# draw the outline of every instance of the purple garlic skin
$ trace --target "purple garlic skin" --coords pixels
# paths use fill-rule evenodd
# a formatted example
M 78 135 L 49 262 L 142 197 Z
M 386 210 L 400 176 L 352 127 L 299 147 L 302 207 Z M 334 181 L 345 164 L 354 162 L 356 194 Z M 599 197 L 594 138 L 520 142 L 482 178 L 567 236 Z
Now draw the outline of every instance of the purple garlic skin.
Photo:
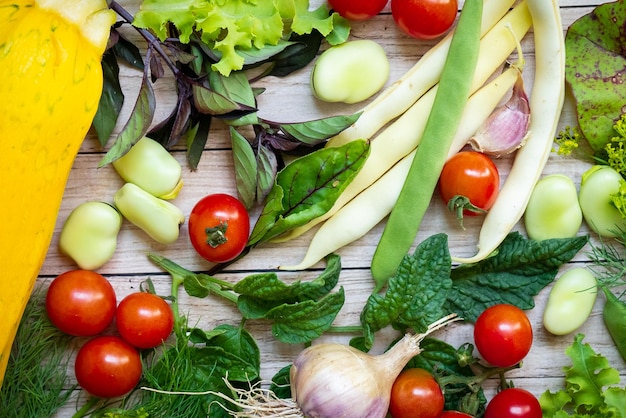
M 520 73 L 516 82 L 513 88 L 511 96 L 505 104 L 497 108 L 481 126 L 472 138 L 468 141 L 474 150 L 496 157 L 500 157 L 514 151 L 523 146 L 527 137 L 529 132 L 530 116 L 530 108 L 529 101 L 524 86 L 523 79 Z

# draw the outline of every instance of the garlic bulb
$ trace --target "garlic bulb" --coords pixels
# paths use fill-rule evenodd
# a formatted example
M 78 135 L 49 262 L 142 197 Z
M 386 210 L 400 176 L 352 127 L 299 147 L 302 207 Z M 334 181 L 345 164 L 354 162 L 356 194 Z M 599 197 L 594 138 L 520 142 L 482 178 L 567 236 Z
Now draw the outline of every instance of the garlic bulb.
M 524 86 L 524 82 L 520 71 L 517 80 L 513 87 L 511 96 L 506 103 L 498 107 L 481 126 L 472 138 L 468 141 L 474 150 L 496 157 L 499 157 L 511 153 L 523 145 L 528 134 L 530 121 L 530 107 L 528 98 Z

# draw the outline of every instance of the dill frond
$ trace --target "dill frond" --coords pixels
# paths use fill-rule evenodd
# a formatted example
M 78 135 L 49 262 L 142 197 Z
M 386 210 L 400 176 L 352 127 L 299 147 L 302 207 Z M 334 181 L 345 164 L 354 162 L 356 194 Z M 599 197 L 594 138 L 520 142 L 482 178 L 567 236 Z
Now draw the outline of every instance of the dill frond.
M 40 284 L 34 290 L 27 304 L 14 341 L 0 394 L 0 409 L 4 418 L 39 417 L 50 417 L 68 401 L 75 388 L 71 386 L 67 372 L 71 357 L 70 343 L 72 338 L 59 330 L 49 321 L 45 309 L 45 290 Z

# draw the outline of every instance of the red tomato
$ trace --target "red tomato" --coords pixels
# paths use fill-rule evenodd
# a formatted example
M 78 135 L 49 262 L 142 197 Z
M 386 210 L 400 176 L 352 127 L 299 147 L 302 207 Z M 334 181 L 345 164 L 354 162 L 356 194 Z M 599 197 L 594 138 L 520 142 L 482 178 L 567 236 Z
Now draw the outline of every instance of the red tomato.
M 143 349 L 152 348 L 164 342 L 169 336 L 173 329 L 174 321 L 172 309 L 167 302 L 160 297 L 151 293 L 141 292 L 137 292 L 127 296 L 122 300 L 118 306 L 116 316 L 116 324 L 119 332 L 122 338 L 135 347 Z
M 449 30 L 454 22 L 458 11 L 458 4 L 457 0 L 391 0 L 391 9 L 394 20 L 400 29 L 407 34 L 418 39 L 431 39 L 439 37 Z
M 99 274 L 88 270 L 72 270 L 64 273 L 55 278 L 50 285 L 46 297 L 46 310 L 49 318 L 54 325 L 65 333 L 76 336 L 92 336 L 100 333 L 107 328 L 114 318 L 116 307 L 116 297 L 114 289 L 106 278 Z
M 524 311 L 512 305 L 504 304 L 498 304 L 487 309 L 480 314 L 475 324 L 474 331 L 474 338 L 477 350 L 486 361 L 495 367 L 509 367 L 518 363 L 529 353 L 533 339 L 533 333 L 531 324 Z
M 444 408 L 444 397 L 441 389 L 438 383 L 432 375 L 427 370 L 419 368 L 411 368 L 403 370 L 392 385 L 389 412 L 393 418 L 439 418 Z
M 443 201 L 447 204 L 453 199 L 460 203 L 458 209 L 463 208 L 463 215 L 476 215 L 491 208 L 497 197 L 499 191 L 500 179 L 497 168 L 491 159 L 483 153 L 472 151 L 464 151 L 455 155 L 447 161 L 442 170 L 439 181 L 439 190 Z M 457 200 L 458 196 L 466 198 Z M 450 209 L 455 211 L 457 206 Z M 472 206 L 479 209 L 472 209 Z
M 523 389 L 517 388 L 509 388 L 498 393 L 488 404 L 483 418 L 542 418 L 542 412 L 540 404 L 533 394 Z
M 465 413 L 457 411 L 444 411 L 440 417 L 441 418 L 474 418 L 472 415 Z
M 129 392 L 136 386 L 140 379 L 142 371 L 142 364 L 140 356 L 136 349 L 119 337 L 111 336 L 99 336 L 89 341 L 80 348 L 75 361 L 75 372 L 77 381 L 82 388 L 94 396 L 104 398 L 109 398 L 121 396 Z
M 380 13 L 389 0 L 327 0 L 332 9 L 344 17 L 348 19 L 357 21 L 370 19 Z
M 190 214 L 188 225 L 191 243 L 200 256 L 209 261 L 218 263 L 230 261 L 239 256 L 246 246 L 250 231 L 250 224 L 249 215 L 243 204 L 236 198 L 227 194 L 212 194 L 206 196 L 196 203 Z

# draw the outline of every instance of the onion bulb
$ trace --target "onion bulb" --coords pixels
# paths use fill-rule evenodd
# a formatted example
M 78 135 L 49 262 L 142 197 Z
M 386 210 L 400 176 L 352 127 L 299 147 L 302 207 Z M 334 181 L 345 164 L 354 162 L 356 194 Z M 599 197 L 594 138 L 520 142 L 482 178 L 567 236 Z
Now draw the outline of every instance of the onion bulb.
M 352 347 L 336 343 L 331 343 L 312 345 L 301 352 L 294 361 L 290 373 L 292 399 L 279 399 L 270 391 L 254 386 L 249 392 L 241 389 L 234 390 L 240 398 L 234 402 L 242 411 L 231 411 L 232 416 L 243 417 L 262 417 L 355 418 L 384 418 L 388 411 L 391 389 L 396 378 L 410 360 L 421 352 L 420 343 L 426 336 L 458 319 L 454 313 L 445 317 L 430 325 L 424 334 L 407 334 L 385 353 L 377 356 L 370 355 Z

